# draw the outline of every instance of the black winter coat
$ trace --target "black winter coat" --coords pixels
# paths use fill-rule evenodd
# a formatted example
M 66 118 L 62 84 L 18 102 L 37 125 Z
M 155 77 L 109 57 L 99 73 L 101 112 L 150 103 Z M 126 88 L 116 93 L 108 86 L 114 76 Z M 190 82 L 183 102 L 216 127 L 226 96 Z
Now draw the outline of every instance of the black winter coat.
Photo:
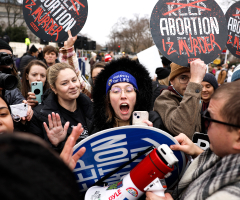
M 37 59 L 37 58 L 27 53 L 27 54 L 22 57 L 20 63 L 19 71 L 21 72 L 20 76 L 22 77 L 24 70 L 28 63 L 33 60 Z
M 54 93 L 49 91 L 48 89 L 43 96 L 43 100 L 42 104 L 39 105 L 34 108 L 34 114 L 28 126 L 28 127 L 27 131 L 40 137 L 49 143 L 56 151 L 60 153 L 62 150 L 66 141 L 68 136 L 71 134 L 72 130 L 73 129 L 69 126 L 67 133 L 67 136 L 64 141 L 63 141 L 56 147 L 52 145 L 48 138 L 47 134 L 43 125 L 43 122 L 46 122 L 49 128 L 48 121 L 48 114 L 51 114 L 52 112 L 57 113 L 60 115 L 62 125 L 64 126 L 67 121 L 61 113 L 59 108 L 59 104 L 57 102 L 57 97 Z M 91 130 L 92 124 L 92 103 L 90 99 L 85 95 L 81 93 L 77 99 L 77 104 L 80 105 L 84 114 L 85 120 L 86 121 L 88 130 Z
M 106 97 L 107 99 L 106 90 L 106 84 L 109 77 L 113 74 L 119 71 L 124 71 L 130 73 L 136 79 L 138 87 L 136 103 L 133 111 L 149 111 L 149 120 L 154 123 L 152 124 L 157 128 L 161 128 L 161 119 L 158 113 L 154 112 L 150 112 L 152 109 L 152 81 L 146 68 L 140 64 L 134 61 L 124 58 L 125 59 L 114 60 L 109 64 L 105 66 L 105 69 L 100 72 L 96 79 L 95 86 L 94 84 L 93 90 L 94 112 L 94 130 L 91 132 L 93 133 L 110 128 L 113 128 L 114 124 L 114 120 L 107 122 L 106 109 Z
M 5 90 L 5 96 L 4 94 L 5 99 L 9 105 L 13 105 L 22 103 L 23 99 L 24 101 L 25 99 L 22 94 L 18 88 L 16 88 L 12 90 Z

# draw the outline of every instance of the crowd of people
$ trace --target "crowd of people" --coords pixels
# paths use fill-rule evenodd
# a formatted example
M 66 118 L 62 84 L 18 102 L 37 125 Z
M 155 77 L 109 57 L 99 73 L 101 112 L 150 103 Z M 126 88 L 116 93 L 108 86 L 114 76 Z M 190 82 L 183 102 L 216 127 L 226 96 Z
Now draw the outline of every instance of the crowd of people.
M 132 125 L 132 112 L 137 111 L 149 111 L 149 119 L 143 121 L 146 125 L 164 130 L 176 138 L 180 145 L 172 145 L 171 150 L 180 150 L 187 154 L 191 155 L 194 159 L 184 174 L 178 185 L 179 189 L 178 194 L 174 191 L 163 198 L 150 192 L 146 193 L 146 200 L 175 199 L 238 199 L 240 188 L 239 164 L 240 158 L 240 64 L 230 74 L 227 67 L 218 66 L 220 72 L 212 73 L 206 73 L 208 66 L 200 59 L 193 60 L 188 67 L 181 66 L 162 57 L 163 68 L 156 68 L 157 80 L 152 80 L 147 69 L 137 60 L 126 57 L 119 59 L 114 59 L 112 52 L 106 53 L 104 61 L 100 56 L 92 52 L 90 61 L 91 69 L 91 88 L 81 75 L 77 57 L 73 47 L 77 37 L 73 37 L 69 31 L 69 38 L 58 52 L 54 46 L 46 46 L 41 52 L 33 44 L 20 60 L 20 78 L 15 63 L 0 66 L 1 72 L 15 75 L 19 82 L 17 88 L 9 91 L 1 87 L 0 108 L 0 133 L 14 133 L 0 135 L 0 166 L 1 176 L 0 181 L 7 180 L 9 185 L 13 180 L 15 195 L 10 195 L 2 188 L 0 193 L 5 195 L 5 199 L 21 198 L 32 199 L 34 194 L 42 193 L 42 199 L 48 195 L 54 199 L 77 199 L 79 194 L 73 176 L 69 171 L 74 169 L 76 162 L 85 152 L 85 148 L 81 148 L 76 154 L 72 156 L 74 144 L 102 130 L 121 126 Z M 23 103 L 28 104 L 27 116 L 23 117 L 17 121 L 12 115 L 9 105 L 13 105 Z M 43 94 L 39 103 L 36 99 L 36 94 L 31 91 L 31 84 L 36 81 L 43 83 Z M 0 39 L 0 52 L 6 53 L 12 57 L 13 51 L 9 44 Z M 204 136 L 209 148 L 205 148 L 196 141 Z M 22 177 L 21 172 L 28 176 L 36 176 L 36 181 Z M 14 178 L 9 178 L 15 169 L 19 172 Z M 47 190 L 55 184 L 55 188 L 51 192 Z M 19 163 L 20 158 L 23 164 L 17 166 L 13 166 Z M 37 58 L 41 53 L 43 60 Z M 31 188 L 31 192 L 27 192 L 27 187 Z M 18 190 L 18 182 L 22 183 Z M 31 158 L 39 157 L 38 161 Z M 54 171 L 53 176 L 48 175 Z M 37 176 L 37 171 L 42 171 Z M 231 84 L 229 78 L 231 74 Z M 59 155 L 63 161 L 59 160 Z M 66 168 L 65 163 L 70 169 Z

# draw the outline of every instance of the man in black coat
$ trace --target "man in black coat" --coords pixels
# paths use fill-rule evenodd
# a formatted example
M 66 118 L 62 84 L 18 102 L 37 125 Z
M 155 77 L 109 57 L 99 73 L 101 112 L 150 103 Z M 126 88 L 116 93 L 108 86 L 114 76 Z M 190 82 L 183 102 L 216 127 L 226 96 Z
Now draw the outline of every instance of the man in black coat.
M 36 49 L 35 45 L 32 45 L 28 52 L 27 51 L 26 55 L 22 56 L 20 63 L 20 65 L 19 69 L 21 73 L 20 75 L 22 78 L 22 74 L 24 73 L 25 66 L 26 67 L 29 62 L 35 59 L 37 59 L 38 55 L 38 52 L 39 54 L 37 47 Z

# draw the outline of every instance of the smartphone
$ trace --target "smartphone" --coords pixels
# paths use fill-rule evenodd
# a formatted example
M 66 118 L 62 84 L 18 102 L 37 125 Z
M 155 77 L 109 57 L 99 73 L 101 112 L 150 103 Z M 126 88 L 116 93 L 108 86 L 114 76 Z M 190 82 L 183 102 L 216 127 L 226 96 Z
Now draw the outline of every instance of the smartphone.
M 37 100 L 39 104 L 40 102 L 41 104 L 41 97 L 43 93 L 43 83 L 41 82 L 32 82 L 31 85 L 31 93 L 32 91 L 35 95 L 36 97 L 37 98 L 32 100 Z
M 143 123 L 143 120 L 148 120 L 149 118 L 149 113 L 146 111 L 134 111 L 132 115 L 132 125 L 142 125 L 149 126 L 145 123 Z
M 23 103 L 19 103 L 21 104 L 10 105 L 11 111 L 14 116 L 19 116 L 20 118 L 22 117 L 26 117 L 27 115 L 28 108 L 28 104 Z

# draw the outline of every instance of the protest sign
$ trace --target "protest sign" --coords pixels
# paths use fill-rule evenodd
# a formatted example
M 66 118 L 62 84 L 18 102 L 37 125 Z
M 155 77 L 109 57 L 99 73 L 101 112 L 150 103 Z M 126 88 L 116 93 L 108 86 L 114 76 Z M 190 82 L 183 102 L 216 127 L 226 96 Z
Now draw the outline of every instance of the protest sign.
M 62 42 L 67 40 L 68 36 L 67 30 L 71 30 L 73 36 L 77 35 L 83 27 L 86 21 L 88 12 L 88 7 L 87 0 L 23 0 L 23 13 L 25 21 L 31 31 L 38 37 L 49 42 Z
M 145 66 L 148 70 L 152 79 L 154 78 L 156 68 L 160 67 L 164 67 L 162 66 L 162 62 L 157 48 L 155 44 L 154 46 L 150 47 L 149 48 L 142 51 L 137 54 L 138 59 L 141 64 Z
M 240 35 L 240 0 L 232 5 L 231 6 L 226 13 L 227 26 L 228 30 L 228 36 L 227 47 L 230 52 L 235 56 L 239 58 L 240 58 L 240 45 L 239 41 Z
M 162 54 L 170 60 L 182 66 L 187 66 L 192 61 L 199 58 L 207 64 L 211 62 L 222 52 L 227 40 L 227 28 L 225 16 L 218 4 L 213 0 L 159 0 L 152 11 L 150 22 L 150 27 L 153 39 L 156 45 Z
M 178 142 L 169 134 L 159 129 L 146 126 L 132 125 L 134 126 L 125 126 L 104 130 L 94 134 L 86 138 L 77 144 L 74 148 L 74 153 L 78 151 L 82 147 L 86 147 L 86 153 L 79 159 L 75 168 L 73 171 L 75 173 L 81 193 L 85 191 L 93 185 L 99 179 L 136 156 L 136 154 L 145 150 L 151 146 L 157 147 L 162 144 L 166 144 L 169 146 L 172 144 L 178 144 Z M 109 185 L 119 181 L 121 177 L 129 173 L 145 156 L 145 154 L 104 181 Z M 186 159 L 184 154 L 179 151 L 174 151 L 175 156 L 179 159 L 179 174 L 182 175 L 186 166 Z M 169 188 L 177 183 L 178 177 L 177 169 L 175 168 L 171 176 L 166 179 L 167 186 Z

